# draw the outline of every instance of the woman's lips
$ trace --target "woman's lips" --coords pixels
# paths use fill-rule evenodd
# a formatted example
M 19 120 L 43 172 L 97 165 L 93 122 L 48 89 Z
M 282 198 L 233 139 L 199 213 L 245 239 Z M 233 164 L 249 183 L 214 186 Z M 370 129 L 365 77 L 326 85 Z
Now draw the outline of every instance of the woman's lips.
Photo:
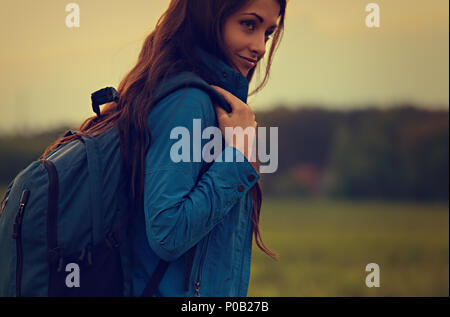
M 251 60 L 246 58 L 239 55 L 236 56 L 240 57 L 244 64 L 245 65 L 249 68 L 253 68 L 256 64 L 256 61 Z

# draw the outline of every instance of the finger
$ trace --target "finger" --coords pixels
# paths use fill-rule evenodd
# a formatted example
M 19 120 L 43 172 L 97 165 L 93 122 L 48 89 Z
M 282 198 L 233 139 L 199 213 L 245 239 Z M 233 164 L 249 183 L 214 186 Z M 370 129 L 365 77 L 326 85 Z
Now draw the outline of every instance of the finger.
M 220 117 L 224 115 L 229 116 L 227 112 L 221 107 L 216 105 L 214 105 L 214 108 L 218 118 L 219 117 Z

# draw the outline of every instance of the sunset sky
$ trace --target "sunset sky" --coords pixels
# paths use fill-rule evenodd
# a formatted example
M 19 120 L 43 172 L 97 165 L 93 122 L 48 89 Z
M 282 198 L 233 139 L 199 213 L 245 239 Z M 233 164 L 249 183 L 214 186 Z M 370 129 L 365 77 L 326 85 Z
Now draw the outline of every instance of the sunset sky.
M 263 91 L 249 99 L 249 103 L 256 111 L 273 107 L 282 103 L 291 106 L 310 104 L 325 106 L 330 109 L 348 109 L 370 105 L 384 107 L 403 102 L 411 102 L 433 109 L 449 109 L 449 0 L 385 0 L 373 1 L 380 6 L 380 28 L 367 28 L 365 6 L 372 1 L 351 0 L 290 0 L 288 4 L 284 37 L 275 56 L 269 81 Z M 150 33 L 159 17 L 168 6 L 169 0 L 83 0 L 73 1 L 80 6 L 80 28 L 68 28 L 64 22 L 68 13 L 64 8 L 72 1 L 55 0 L 1 0 L 0 35 L 1 39 L 0 62 L 2 90 L 0 104 L 3 122 L 0 132 L 10 132 L 18 126 L 40 129 L 67 123 L 76 126 L 86 117 L 91 115 L 90 93 L 107 86 L 117 87 L 121 79 L 135 63 L 145 36 Z

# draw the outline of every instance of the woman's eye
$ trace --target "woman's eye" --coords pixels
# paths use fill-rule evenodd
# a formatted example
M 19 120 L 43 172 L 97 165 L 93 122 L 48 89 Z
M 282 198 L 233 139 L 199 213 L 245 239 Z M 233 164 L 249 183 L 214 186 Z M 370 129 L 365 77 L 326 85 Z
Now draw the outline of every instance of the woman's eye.
M 255 22 L 253 21 L 242 21 L 241 24 L 246 26 L 252 30 L 252 32 L 255 28 Z
M 243 21 L 242 20 L 241 25 L 247 26 L 246 27 L 251 30 L 249 31 L 254 31 L 256 27 L 256 22 L 249 20 L 245 20 L 247 21 Z M 270 31 L 265 33 L 266 40 L 269 40 L 272 36 L 274 32 L 275 31 Z

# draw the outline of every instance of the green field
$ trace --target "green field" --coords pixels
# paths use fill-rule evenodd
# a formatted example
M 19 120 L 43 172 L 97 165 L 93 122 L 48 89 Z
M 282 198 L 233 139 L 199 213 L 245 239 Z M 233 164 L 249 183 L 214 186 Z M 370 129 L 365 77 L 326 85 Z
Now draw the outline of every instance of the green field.
M 266 246 L 280 254 L 279 262 L 272 260 L 254 245 L 250 282 L 248 296 L 385 296 L 449 296 L 449 203 L 431 204 L 375 202 L 285 200 L 264 199 L 261 218 L 261 231 Z M 368 288 L 365 283 L 366 276 L 371 272 L 364 271 L 367 263 L 377 263 L 380 268 L 380 288 Z M 6 187 L 0 186 L 2 197 Z
M 254 245 L 252 268 L 248 296 L 399 296 L 449 296 L 449 203 L 436 204 L 336 201 L 311 201 L 266 199 L 263 204 L 261 220 L 262 237 L 267 246 L 280 254 L 280 261 L 276 262 L 267 256 Z M 366 276 L 371 272 L 366 272 L 365 268 L 368 263 L 378 263 L 380 270 L 380 288 L 370 288 L 365 285 Z

